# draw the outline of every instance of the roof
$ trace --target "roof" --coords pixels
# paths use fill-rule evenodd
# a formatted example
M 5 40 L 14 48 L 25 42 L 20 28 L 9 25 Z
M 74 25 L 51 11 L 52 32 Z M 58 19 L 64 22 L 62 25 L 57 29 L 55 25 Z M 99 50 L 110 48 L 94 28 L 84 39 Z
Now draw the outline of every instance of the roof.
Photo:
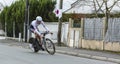
M 68 9 L 68 10 L 66 10 L 64 13 L 66 13 L 66 14 L 70 14 L 70 13 L 91 14 L 91 13 L 95 13 L 95 7 L 94 6 L 93 0 L 89 0 L 89 1 L 88 0 L 77 0 L 76 2 L 73 3 L 73 4 L 71 4 L 71 8 Z M 103 1 L 101 0 L 101 1 L 98 1 L 100 5 L 102 5 L 101 10 L 98 10 L 100 8 L 96 5 L 96 8 L 98 10 L 98 13 L 102 13 L 102 11 L 101 10 L 103 10 L 103 12 L 105 12 L 105 5 L 104 4 L 102 5 Z M 120 11 L 120 6 L 118 7 L 116 2 L 116 5 L 113 7 L 111 11 L 112 13 L 119 12 Z M 111 7 L 112 6 L 114 1 L 113 0 L 110 0 L 107 2 L 108 3 L 108 7 Z M 120 1 L 119 1 L 120 2 Z M 97 4 L 97 3 L 96 4 Z

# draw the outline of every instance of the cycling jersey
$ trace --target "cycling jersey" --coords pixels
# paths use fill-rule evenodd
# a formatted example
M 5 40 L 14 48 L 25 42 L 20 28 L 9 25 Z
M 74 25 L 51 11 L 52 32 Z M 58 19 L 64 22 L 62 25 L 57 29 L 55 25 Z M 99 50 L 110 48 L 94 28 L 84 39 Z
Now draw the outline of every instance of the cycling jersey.
M 40 32 L 38 28 L 36 28 L 40 25 L 41 25 L 47 30 L 45 31 L 49 31 L 47 27 L 45 25 L 43 21 L 42 20 L 40 24 L 38 24 L 36 20 L 35 20 L 31 22 L 30 29 L 32 32 L 37 32 L 40 36 Z

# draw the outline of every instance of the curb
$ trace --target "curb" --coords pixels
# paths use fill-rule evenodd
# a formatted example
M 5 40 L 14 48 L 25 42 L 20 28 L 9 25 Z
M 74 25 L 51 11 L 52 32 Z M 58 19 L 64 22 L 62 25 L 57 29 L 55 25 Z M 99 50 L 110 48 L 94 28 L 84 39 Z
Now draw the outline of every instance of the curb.
M 19 40 L 19 38 L 7 37 L 5 37 L 5 39 L 10 40 Z
M 72 52 L 67 52 L 69 51 L 65 52 L 67 51 L 56 50 L 56 53 L 64 54 L 74 56 L 86 58 L 99 60 L 112 62 L 116 63 L 120 63 L 120 59 L 109 58 L 107 57 L 95 56 L 87 54 L 76 53 Z
M 23 42 L 23 39 L 11 37 L 5 37 L 6 40 L 14 40 L 19 42 Z

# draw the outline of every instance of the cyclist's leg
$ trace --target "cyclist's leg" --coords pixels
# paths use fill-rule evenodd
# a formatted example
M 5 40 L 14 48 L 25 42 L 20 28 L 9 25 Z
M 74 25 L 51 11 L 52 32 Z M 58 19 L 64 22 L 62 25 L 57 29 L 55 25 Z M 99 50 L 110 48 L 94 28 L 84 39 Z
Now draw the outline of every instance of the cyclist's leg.
M 36 30 L 34 32 L 36 39 L 40 40 L 39 41 L 39 44 L 41 44 L 41 40 L 42 36 L 40 32 Z
M 34 32 L 36 39 L 39 39 L 39 43 L 42 50 L 44 51 L 44 47 L 43 49 L 41 41 L 42 35 L 40 34 L 41 33 L 36 31 Z
M 41 36 L 36 33 L 34 33 L 35 35 L 36 40 L 40 42 L 38 43 L 41 44 Z
M 34 45 L 33 47 L 34 42 L 30 43 L 32 44 L 29 44 L 30 49 L 33 51 L 34 51 Z M 33 34 L 34 32 L 34 28 L 30 27 L 29 29 Z

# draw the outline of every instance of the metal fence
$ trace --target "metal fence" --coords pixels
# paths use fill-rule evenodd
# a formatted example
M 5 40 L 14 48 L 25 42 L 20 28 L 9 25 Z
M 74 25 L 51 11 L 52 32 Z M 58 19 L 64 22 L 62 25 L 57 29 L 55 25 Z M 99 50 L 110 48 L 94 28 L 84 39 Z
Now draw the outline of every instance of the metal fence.
M 84 39 L 93 40 L 103 40 L 103 19 L 99 18 L 85 18 L 84 25 Z
M 106 42 L 120 42 L 120 18 L 110 18 L 108 21 L 108 28 L 106 33 L 105 36 L 103 35 L 104 29 L 104 22 L 103 18 L 85 18 L 84 23 L 84 39 L 91 40 L 104 40 Z
M 120 18 L 110 18 L 108 24 L 108 29 L 104 39 L 105 42 L 120 42 Z

